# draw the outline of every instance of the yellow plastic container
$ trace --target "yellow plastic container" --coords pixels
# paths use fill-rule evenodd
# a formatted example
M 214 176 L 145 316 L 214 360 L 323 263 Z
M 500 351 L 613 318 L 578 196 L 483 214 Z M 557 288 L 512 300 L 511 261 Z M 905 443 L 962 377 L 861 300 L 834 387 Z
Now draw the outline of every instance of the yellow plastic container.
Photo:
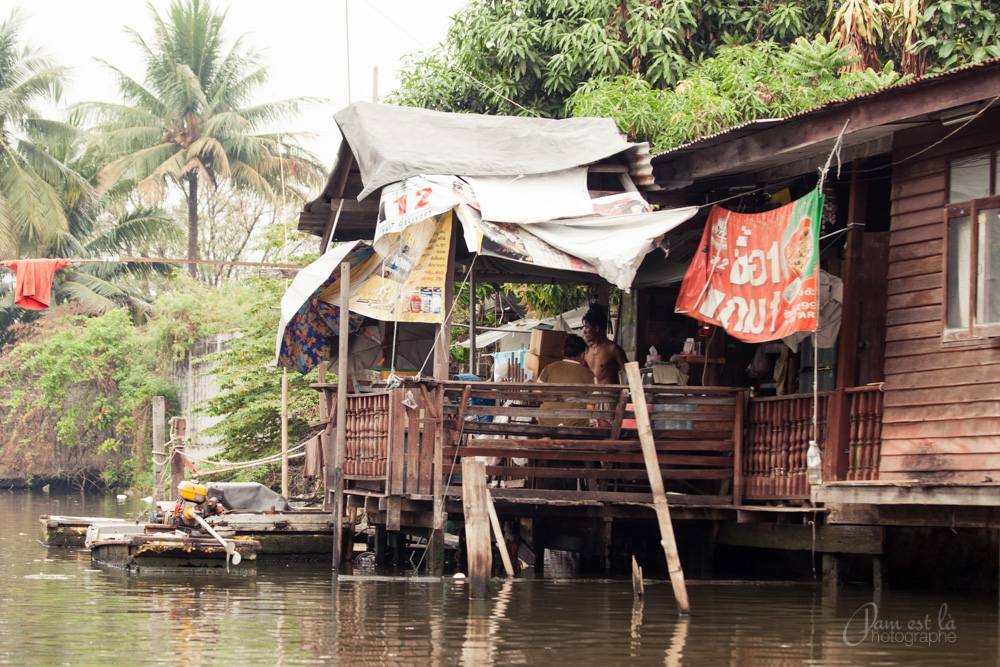
M 182 498 L 195 503 L 203 503 L 207 496 L 207 487 L 188 480 L 184 480 L 178 484 L 178 490 Z

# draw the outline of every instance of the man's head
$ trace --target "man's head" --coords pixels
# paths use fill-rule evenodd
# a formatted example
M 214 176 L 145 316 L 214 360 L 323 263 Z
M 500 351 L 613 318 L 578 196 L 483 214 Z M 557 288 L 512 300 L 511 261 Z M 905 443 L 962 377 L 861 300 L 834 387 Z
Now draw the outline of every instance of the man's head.
M 563 347 L 563 354 L 565 359 L 576 359 L 585 353 L 587 349 L 587 344 L 579 335 L 571 334 L 565 339 Z
M 603 306 L 597 303 L 592 303 L 587 312 L 582 319 L 584 324 L 583 333 L 587 341 L 592 342 L 600 341 L 606 337 L 607 324 L 608 320 L 607 312 Z

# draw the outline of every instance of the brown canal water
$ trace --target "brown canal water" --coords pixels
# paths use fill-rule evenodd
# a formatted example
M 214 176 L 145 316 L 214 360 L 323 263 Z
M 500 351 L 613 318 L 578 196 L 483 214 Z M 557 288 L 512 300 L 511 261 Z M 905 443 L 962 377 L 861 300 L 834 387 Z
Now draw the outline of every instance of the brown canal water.
M 998 665 L 998 622 L 995 595 L 885 593 L 876 600 L 870 590 L 849 587 L 830 597 L 815 585 L 710 583 L 692 582 L 689 591 L 694 616 L 679 620 L 668 581 L 647 581 L 646 601 L 634 608 L 630 580 L 528 579 L 499 584 L 499 590 L 487 600 L 470 600 L 466 584 L 420 577 L 332 576 L 328 566 L 260 565 L 257 576 L 134 576 L 92 568 L 87 550 L 45 548 L 40 543 L 38 517 L 44 514 L 136 517 L 143 511 L 142 501 L 116 502 L 114 496 L 46 495 L 38 492 L 4 491 L 0 493 L 0 665 L 362 665 L 803 665 Z

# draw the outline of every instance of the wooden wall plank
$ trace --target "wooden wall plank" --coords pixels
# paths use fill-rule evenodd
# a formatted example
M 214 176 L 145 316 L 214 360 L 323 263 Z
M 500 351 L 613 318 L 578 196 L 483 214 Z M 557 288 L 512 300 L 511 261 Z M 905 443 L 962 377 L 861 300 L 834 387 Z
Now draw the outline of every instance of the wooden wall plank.
M 896 423 L 883 421 L 882 434 L 883 443 L 882 448 L 882 455 L 894 453 L 890 443 L 902 439 L 925 438 L 959 438 L 973 436 L 995 436 L 1000 435 L 1000 421 L 991 417 L 984 418 L 973 418 L 955 419 L 944 421 L 935 421 Z M 1000 438 L 996 438 L 993 443 L 989 445 L 989 451 L 1000 451 Z M 940 447 L 934 446 L 931 451 L 940 451 Z
M 987 401 L 980 401 L 914 406 L 894 406 L 885 411 L 883 418 L 883 423 L 893 423 L 916 422 L 987 417 L 1000 417 L 1000 401 L 991 400 Z M 887 421 L 886 414 L 890 417 Z
M 900 456 L 883 456 L 880 463 L 880 473 L 928 471 L 926 472 L 945 471 L 964 471 L 975 472 L 1000 471 L 1000 452 L 991 454 L 923 454 Z
M 943 290 L 940 288 L 933 288 L 919 291 L 893 295 L 887 299 L 887 309 L 892 310 L 933 305 L 941 306 Z
M 939 340 L 941 335 L 941 324 L 939 320 L 936 322 L 911 324 L 887 327 L 886 342 L 902 340 L 910 340 L 924 338 L 934 338 Z
M 943 470 L 931 472 L 923 471 L 918 472 L 906 471 L 895 471 L 880 475 L 880 480 L 887 481 L 911 481 L 915 479 L 922 481 L 934 483 L 965 484 L 976 484 L 1000 479 L 1000 472 L 993 470 L 961 471 L 953 471 Z
M 940 337 L 914 340 L 898 340 L 886 345 L 886 358 L 936 353 L 942 350 Z
M 918 371 L 938 369 L 948 369 L 996 365 L 996 372 L 1000 378 L 1000 350 L 996 349 L 982 350 L 964 350 L 959 347 L 930 354 L 916 354 L 901 358 L 897 357 L 887 360 L 885 366 L 885 373 L 889 375 Z
M 1000 381 L 973 386 L 958 385 L 952 384 L 947 386 L 928 389 L 889 390 L 887 385 L 885 400 L 885 415 L 889 417 L 891 407 L 902 405 L 906 406 L 919 405 L 932 405 L 984 400 L 996 400 L 1000 393 Z
M 887 295 L 891 295 L 936 288 L 941 288 L 942 284 L 942 276 L 940 272 L 921 276 L 914 276 L 893 280 L 889 280 L 888 284 Z
M 943 250 L 943 239 L 939 236 L 922 242 L 911 243 L 906 245 L 896 245 L 891 247 L 889 254 L 889 261 L 893 263 L 929 257 L 941 257 Z
M 892 326 L 928 322 L 940 323 L 942 315 L 940 305 L 924 306 L 890 310 L 886 316 L 886 326 Z
M 894 217 L 892 219 L 890 228 L 893 234 L 936 224 L 943 225 L 944 213 L 943 208 L 931 209 L 917 211 Z
M 932 209 L 939 209 L 945 206 L 946 196 L 943 190 L 935 190 L 918 195 L 901 199 L 893 200 L 892 205 L 892 215 L 903 215 L 907 213 Z
M 944 228 L 943 219 L 943 213 L 938 212 L 933 220 L 929 220 L 925 223 L 914 225 L 910 227 L 893 230 L 890 245 L 894 247 L 896 246 L 935 240 L 939 240 L 943 239 Z
M 923 257 L 913 260 L 892 262 L 889 267 L 888 278 L 891 280 L 913 276 L 939 275 L 942 270 L 943 257 L 939 254 L 937 255 Z
M 995 384 L 1000 377 L 1000 366 L 990 365 L 962 368 L 961 370 L 949 369 L 942 369 L 914 372 L 901 375 L 887 376 L 885 386 L 886 392 L 904 389 L 965 386 L 979 384 Z

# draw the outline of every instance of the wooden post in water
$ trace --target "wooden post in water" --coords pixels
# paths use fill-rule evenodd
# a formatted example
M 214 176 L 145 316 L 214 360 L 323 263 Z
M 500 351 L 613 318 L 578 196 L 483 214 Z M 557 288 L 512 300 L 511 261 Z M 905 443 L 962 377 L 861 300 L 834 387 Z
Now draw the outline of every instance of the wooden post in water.
M 634 602 L 640 602 L 644 596 L 644 585 L 642 569 L 637 562 L 634 555 L 632 557 L 632 578 Z
M 350 264 L 346 261 L 340 265 L 340 301 L 338 376 L 338 384 L 336 414 L 336 441 L 333 462 L 334 471 L 333 488 L 327 490 L 328 495 L 332 494 L 332 511 L 334 522 L 333 557 L 333 570 L 338 572 L 342 556 L 341 549 L 343 526 L 343 470 L 346 446 L 346 413 L 347 389 L 349 381 L 347 363 L 348 359 Z
M 179 499 L 178 486 L 184 479 L 184 460 L 183 455 L 185 448 L 186 424 L 186 417 L 176 416 L 170 419 L 170 434 L 172 442 L 172 455 L 170 461 L 170 499 L 175 500 Z
M 161 396 L 154 396 L 152 404 L 153 478 L 153 508 L 156 512 L 156 503 L 165 500 L 164 493 L 164 477 L 163 473 L 165 462 L 165 398 Z
M 462 489 L 468 565 L 468 576 L 473 596 L 485 597 L 492 568 L 492 553 L 488 512 L 489 497 L 486 482 L 485 463 L 472 457 L 462 457 Z
M 437 434 L 434 440 L 433 479 L 432 485 L 433 501 L 432 524 L 428 544 L 427 570 L 430 574 L 439 575 L 443 574 L 444 554 L 444 536 L 447 517 L 444 494 L 445 490 L 443 449 L 446 432 L 442 411 L 444 391 L 439 386 L 433 395 L 437 421 L 436 428 Z M 442 298 L 442 323 L 436 327 L 434 346 L 434 377 L 440 380 L 449 380 L 451 338 L 451 316 L 453 305 L 453 278 L 455 271 L 455 259 L 457 239 L 454 220 L 449 217 L 448 226 L 450 239 Z
M 680 615 L 690 615 L 690 607 L 682 568 L 677 548 L 654 441 L 643 387 L 637 362 L 629 362 L 625 367 L 632 399 L 642 451 L 649 479 L 661 536 L 661 544 L 665 553 L 674 594 Z

